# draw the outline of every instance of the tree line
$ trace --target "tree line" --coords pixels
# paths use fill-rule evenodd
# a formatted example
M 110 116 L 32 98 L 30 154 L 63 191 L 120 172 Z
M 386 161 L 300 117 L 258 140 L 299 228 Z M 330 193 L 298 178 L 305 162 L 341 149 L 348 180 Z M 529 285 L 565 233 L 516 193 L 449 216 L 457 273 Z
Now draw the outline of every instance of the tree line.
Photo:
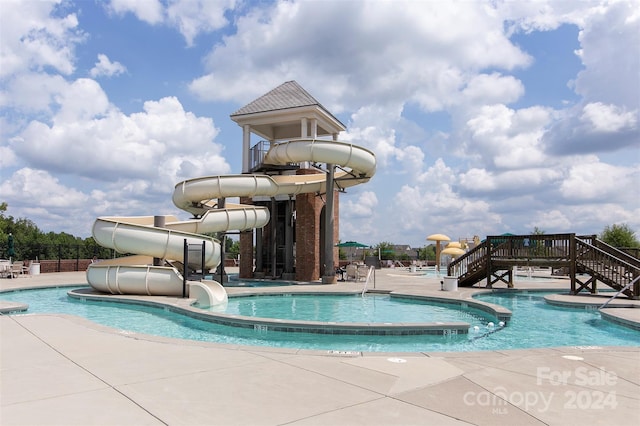
M 97 244 L 93 237 L 83 238 L 77 237 L 67 233 L 42 232 L 34 222 L 26 218 L 16 218 L 7 214 L 8 206 L 6 202 L 1 202 L 0 207 L 0 258 L 5 259 L 25 260 L 68 259 L 108 259 L 122 255 L 111 249 L 103 247 Z M 226 237 L 225 242 L 226 253 L 228 257 L 237 257 L 239 252 L 238 242 Z M 12 240 L 12 252 L 8 249 Z
M 83 239 L 67 233 L 42 232 L 33 221 L 26 218 L 15 218 L 7 213 L 8 205 L 3 201 L 0 205 L 0 258 L 7 259 L 11 258 L 19 260 L 52 259 L 90 259 L 94 257 L 103 258 L 111 258 L 113 254 L 111 250 L 98 245 L 92 237 Z

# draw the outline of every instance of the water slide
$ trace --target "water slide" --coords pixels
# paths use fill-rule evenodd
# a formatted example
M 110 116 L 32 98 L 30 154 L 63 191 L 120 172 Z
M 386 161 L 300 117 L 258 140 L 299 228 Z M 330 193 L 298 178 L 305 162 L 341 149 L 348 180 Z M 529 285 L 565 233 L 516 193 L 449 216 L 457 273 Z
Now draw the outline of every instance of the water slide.
M 264 227 L 269 221 L 269 210 L 259 206 L 225 203 L 224 208 L 218 208 L 216 202 L 218 198 L 290 195 L 305 193 L 324 193 L 326 186 L 326 173 L 304 175 L 284 175 L 272 176 L 256 174 L 209 176 L 186 180 L 176 184 L 173 195 L 173 202 L 177 207 L 194 215 L 195 219 L 181 221 L 173 216 L 164 216 L 164 227 L 155 227 L 155 216 L 117 217 L 100 217 L 94 223 L 92 233 L 97 243 L 121 253 L 131 253 L 135 255 L 92 263 L 87 270 L 87 280 L 94 289 L 101 292 L 115 294 L 183 296 L 184 240 L 190 245 L 204 245 L 204 263 L 206 268 L 213 269 L 219 265 L 221 256 L 220 242 L 216 239 L 202 234 L 232 230 L 240 231 Z M 375 154 L 366 149 L 349 143 L 311 139 L 299 139 L 272 145 L 262 161 L 266 164 L 279 165 L 304 162 L 334 164 L 339 168 L 334 177 L 335 184 L 344 188 L 367 182 L 374 175 L 376 166 Z M 226 303 L 227 293 L 220 284 L 213 280 L 187 281 L 189 297 L 197 299 L 200 305 L 209 306 Z M 163 266 L 153 266 L 153 258 L 163 259 Z M 198 266 L 203 261 L 199 257 Z

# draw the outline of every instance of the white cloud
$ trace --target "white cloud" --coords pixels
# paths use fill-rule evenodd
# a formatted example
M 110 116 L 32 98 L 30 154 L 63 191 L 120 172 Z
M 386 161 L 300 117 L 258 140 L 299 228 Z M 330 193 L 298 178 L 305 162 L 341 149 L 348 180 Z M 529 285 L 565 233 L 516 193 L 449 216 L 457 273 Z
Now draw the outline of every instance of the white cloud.
M 356 109 L 363 104 L 396 102 L 410 99 L 428 110 L 440 110 L 457 98 L 456 93 L 476 71 L 488 67 L 507 70 L 528 65 L 530 58 L 502 34 L 498 16 L 488 6 L 473 2 L 462 5 L 446 2 L 367 2 L 277 2 L 272 8 L 253 11 L 237 20 L 237 34 L 225 38 L 223 45 L 215 45 L 207 61 L 208 73 L 192 81 L 191 90 L 204 100 L 234 100 L 244 102 L 267 91 L 285 79 L 305 76 L 302 84 L 312 92 L 327 93 L 327 97 L 349 109 Z M 340 28 L 340 31 L 328 31 L 327 28 Z
M 592 8 L 584 21 L 584 27 L 580 33 L 579 38 L 581 44 L 580 57 L 585 67 L 578 75 L 575 81 L 576 92 L 583 96 L 587 103 L 598 101 L 607 104 L 613 104 L 632 109 L 637 108 L 640 89 L 640 79 L 638 79 L 638 69 L 640 69 L 640 55 L 631 53 L 635 47 L 640 46 L 640 9 L 636 1 L 613 1 L 605 7 L 601 6 Z
M 550 210 L 537 212 L 534 219 L 527 225 L 531 229 L 537 228 L 547 233 L 561 232 L 572 229 L 572 219 L 565 213 L 556 209 L 552 209 Z
M 164 98 L 158 101 L 149 101 L 144 104 L 144 111 L 127 116 L 109 105 L 104 94 L 92 80 L 80 79 L 72 84 L 65 96 L 58 115 L 54 116 L 52 125 L 33 120 L 25 130 L 11 140 L 10 146 L 26 163 L 43 168 L 60 170 L 66 173 L 106 180 L 143 178 L 152 179 L 160 175 L 170 179 L 189 173 L 209 174 L 213 172 L 227 173 L 231 168 L 221 155 L 222 147 L 213 141 L 218 132 L 210 118 L 198 117 L 184 110 L 177 98 Z M 186 160 L 190 165 L 187 171 L 183 165 Z M 177 181 L 171 180 L 170 186 Z M 162 184 L 167 184 L 164 178 Z
M 611 133 L 627 131 L 637 128 L 637 121 L 638 111 L 629 112 L 621 108 L 614 105 L 605 105 L 599 102 L 594 103 L 590 103 L 584 106 L 582 115 L 580 118 L 586 125 L 590 125 L 594 132 L 602 132 Z
M 0 96 L 0 106 L 5 107 L 13 108 L 20 112 L 31 113 L 52 113 L 55 100 L 58 97 L 66 90 L 68 84 L 62 75 L 52 75 L 41 73 L 25 72 L 16 75 L 7 82 L 2 91 Z
M 547 188 L 555 184 L 562 179 L 563 175 L 560 171 L 549 168 L 536 168 L 534 169 L 509 170 L 502 172 L 491 172 L 484 169 L 471 169 L 459 176 L 460 189 L 466 194 L 478 196 L 478 195 L 503 197 L 508 196 L 515 196 L 519 194 L 536 192 L 543 188 Z
M 351 199 L 354 197 L 348 197 L 345 201 L 341 203 L 341 208 L 344 208 L 344 216 L 351 218 L 364 218 L 372 216 L 373 210 L 377 207 L 378 201 L 375 193 L 371 191 L 362 191 L 355 200 Z
M 461 155 L 468 156 L 480 161 L 486 168 L 511 169 L 518 169 L 543 166 L 548 162 L 541 139 L 544 133 L 544 126 L 549 122 L 551 115 L 549 111 L 540 107 L 532 107 L 519 110 L 513 110 L 501 104 L 482 106 L 479 111 L 467 121 L 465 130 L 463 134 L 468 139 L 461 149 Z
M 126 68 L 121 63 L 117 62 L 111 62 L 107 55 L 103 54 L 98 54 L 98 62 L 96 62 L 95 67 L 90 70 L 89 74 L 94 78 L 105 76 L 108 77 L 116 76 L 126 72 Z
M 78 20 L 76 14 L 70 13 L 63 16 L 55 14 L 60 2 L 55 0 L 18 2 L 3 1 L 0 16 L 0 64 L 0 78 L 7 78 L 17 73 L 24 72 L 29 70 L 40 71 L 47 67 L 51 67 L 61 74 L 68 75 L 74 71 L 74 45 L 83 38 L 83 34 L 78 28 Z
M 86 195 L 73 188 L 62 185 L 57 178 L 45 171 L 28 168 L 24 168 L 19 170 L 6 180 L 0 184 L 0 192 L 5 200 L 10 200 L 9 205 L 13 206 L 28 206 L 31 208 L 37 208 L 50 209 L 53 211 L 62 210 L 66 208 L 78 208 L 84 205 L 88 199 Z
M 480 74 L 470 79 L 466 86 L 462 91 L 462 95 L 466 98 L 466 101 L 474 105 L 481 105 L 505 103 L 506 104 L 514 102 L 520 98 L 524 93 L 524 87 L 520 81 L 511 76 L 503 76 L 497 73 L 489 74 Z
M 108 7 L 111 11 L 121 15 L 128 13 L 132 13 L 140 20 L 149 24 L 159 24 L 163 22 L 164 18 L 163 4 L 158 0 L 147 0 L 143 1 L 133 0 L 110 0 Z
M 585 161 L 570 168 L 567 177 L 562 183 L 560 190 L 563 196 L 568 200 L 581 203 L 588 202 L 592 203 L 603 202 L 626 202 L 631 203 L 638 201 L 640 194 L 640 164 L 633 167 L 627 167 L 615 166 L 600 162 L 592 157 L 591 161 Z
M 546 150 L 549 154 L 558 155 L 587 154 L 601 152 L 612 152 L 627 148 L 637 147 L 639 143 L 640 125 L 640 110 L 636 108 L 632 111 L 628 111 L 621 107 L 611 104 L 607 105 L 597 102 L 573 108 L 562 113 L 560 118 L 554 123 L 542 139 Z
M 581 47 L 578 52 L 584 66 L 583 70 L 579 72 L 574 82 L 575 91 L 584 98 L 582 104 L 566 111 L 544 137 L 550 153 L 563 155 L 578 153 L 610 152 L 633 146 L 638 146 L 640 114 L 639 104 L 640 82 L 638 75 L 640 68 L 640 55 L 630 53 L 631 46 L 640 46 L 640 10 L 635 1 L 614 1 L 606 5 L 599 5 L 585 12 L 579 37 Z
M 214 1 L 206 0 L 199 1 L 189 0 L 174 0 L 168 5 L 166 13 L 169 21 L 172 25 L 176 26 L 187 42 L 187 45 L 191 46 L 196 36 L 202 33 L 207 33 L 217 30 L 226 26 L 229 23 L 225 17 L 225 12 L 235 6 L 236 0 L 218 0 Z
M 237 0 L 171 0 L 164 3 L 158 0 L 111 0 L 108 6 L 109 10 L 120 16 L 130 12 L 138 19 L 152 25 L 167 25 L 176 28 L 185 39 L 187 46 L 192 46 L 196 37 L 200 34 L 213 32 L 230 24 L 224 14 L 235 7 Z

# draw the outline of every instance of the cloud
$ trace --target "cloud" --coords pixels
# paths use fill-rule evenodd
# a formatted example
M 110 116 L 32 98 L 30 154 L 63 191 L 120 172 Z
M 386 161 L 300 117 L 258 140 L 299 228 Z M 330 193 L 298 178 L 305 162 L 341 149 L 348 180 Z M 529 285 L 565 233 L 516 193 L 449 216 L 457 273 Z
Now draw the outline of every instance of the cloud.
M 635 2 L 617 1 L 609 4 L 605 7 L 595 7 L 586 11 L 581 24 L 582 28 L 579 37 L 581 47 L 577 53 L 585 68 L 579 72 L 573 84 L 575 91 L 584 98 L 581 104 L 564 111 L 550 128 L 544 139 L 548 152 L 557 155 L 568 155 L 578 153 L 610 152 L 633 146 L 638 146 L 640 114 L 639 105 L 640 81 L 638 74 L 640 67 L 640 55 L 629 53 L 629 46 L 640 46 L 640 10 Z
M 424 238 L 429 233 L 441 232 L 450 233 L 457 233 L 461 229 L 489 230 L 496 229 L 502 220 L 499 215 L 491 211 L 491 204 L 485 200 L 466 198 L 456 192 L 455 187 L 458 177 L 454 169 L 450 168 L 442 159 L 438 159 L 412 185 L 408 184 L 403 185 L 393 198 L 393 204 L 386 209 L 393 212 L 393 223 L 396 230 L 403 230 L 420 229 L 424 231 Z
M 111 0 L 107 9 L 118 15 L 123 15 L 129 13 L 133 14 L 136 18 L 151 25 L 166 25 L 176 28 L 184 38 L 188 46 L 192 46 L 196 37 L 200 34 L 213 32 L 230 24 L 224 14 L 235 7 L 237 0 L 172 0 L 165 3 L 158 0 L 147 0 L 143 1 L 131 0 Z
M 210 118 L 198 117 L 184 110 L 180 102 L 174 96 L 144 103 L 144 111 L 126 115 L 111 105 L 95 80 L 79 79 L 69 85 L 68 89 L 58 98 L 60 103 L 57 114 L 53 116 L 52 124 L 34 120 L 24 130 L 10 140 L 10 148 L 27 164 L 37 167 L 100 180 L 112 181 L 116 179 L 157 179 L 158 174 L 172 180 L 179 176 L 190 177 L 213 172 L 224 173 L 230 172 L 230 167 L 221 154 L 223 148 L 213 142 L 218 132 Z M 189 167 L 183 165 L 188 161 Z
M 580 119 L 583 122 L 594 132 L 614 133 L 628 131 L 637 128 L 637 111 L 633 112 L 628 112 L 621 108 L 614 105 L 605 105 L 599 102 L 586 104 L 583 109 L 583 113 Z
M 164 9 L 162 3 L 158 0 L 147 0 L 143 1 L 131 0 L 110 0 L 107 7 L 111 11 L 122 16 L 127 13 L 131 13 L 140 20 L 149 24 L 159 24 L 163 22 L 164 18 Z
M 0 13 L 0 37 L 2 41 L 0 45 L 0 78 L 4 79 L 15 74 L 31 70 L 40 71 L 48 66 L 61 74 L 68 75 L 74 71 L 74 47 L 76 43 L 84 38 L 84 34 L 78 28 L 78 19 L 75 13 L 64 14 L 64 10 L 56 0 L 43 0 L 41 1 L 13 2 L 2 2 L 2 13 Z
M 355 200 L 349 198 L 340 205 L 346 210 L 344 212 L 346 217 L 355 218 L 364 218 L 372 216 L 373 210 L 377 207 L 378 201 L 375 192 L 369 191 L 362 191 Z
M 19 170 L 9 179 L 3 182 L 0 186 L 1 191 L 4 197 L 15 199 L 14 203 L 19 203 L 28 204 L 34 207 L 38 206 L 56 209 L 67 207 L 77 207 L 86 202 L 87 198 L 84 194 L 72 188 L 61 185 L 57 179 L 45 171 L 28 168 L 24 168 Z M 22 201 L 17 200 L 22 197 Z
M 503 103 L 507 104 L 517 101 L 524 93 L 524 87 L 522 83 L 512 76 L 503 76 L 496 72 L 491 74 L 480 74 L 470 79 L 465 87 L 461 91 L 462 95 L 468 103 L 475 105 L 499 104 Z
M 126 68 L 121 63 L 117 62 L 111 62 L 107 55 L 103 54 L 98 54 L 98 61 L 89 73 L 91 77 L 95 78 L 104 76 L 109 77 L 116 76 L 126 72 Z
M 546 124 L 550 121 L 552 114 L 550 110 L 539 106 L 515 110 L 500 104 L 482 106 L 473 116 L 469 118 L 461 134 L 464 141 L 462 146 L 459 150 L 460 155 L 467 156 L 474 159 L 475 163 L 479 162 L 488 169 L 518 169 L 544 166 L 548 159 L 541 141 Z
M 218 0 L 214 1 L 208 0 L 197 1 L 191 0 L 174 0 L 168 6 L 166 12 L 168 22 L 177 28 L 186 40 L 188 46 L 193 45 L 194 39 L 201 33 L 208 33 L 223 28 L 229 23 L 225 16 L 225 12 L 235 7 L 236 0 Z
M 0 107 L 11 108 L 20 113 L 44 113 L 48 115 L 53 113 L 55 101 L 67 88 L 68 84 L 64 77 L 60 75 L 53 75 L 26 71 L 26 72 L 15 75 L 4 85 L 0 97 Z
M 631 204 L 637 202 L 640 191 L 638 184 L 640 180 L 640 164 L 630 168 L 603 163 L 592 157 L 591 161 L 585 161 L 570 167 L 567 178 L 560 185 L 560 191 L 566 200 L 578 203 L 617 202 L 625 202 Z
M 486 68 L 509 70 L 527 65 L 531 58 L 508 40 L 499 23 L 500 18 L 484 5 L 469 2 L 464 8 L 449 2 L 369 2 L 364 5 L 358 2 L 277 2 L 270 8 L 255 10 L 237 19 L 237 33 L 226 37 L 223 44 L 214 46 L 206 61 L 208 72 L 192 81 L 189 89 L 203 100 L 233 100 L 245 102 L 277 85 L 284 79 L 305 78 L 301 83 L 313 93 L 327 93 L 326 97 L 342 108 L 354 110 L 362 105 L 395 103 L 409 99 L 429 111 L 440 110 L 459 97 L 454 96 L 476 71 Z M 335 105 L 329 104 L 328 108 L 334 111 Z M 327 28 L 340 28 L 332 32 Z
M 640 55 L 631 53 L 629 49 L 640 45 L 640 9 L 635 1 L 617 1 L 611 3 L 606 7 L 595 7 L 588 13 L 579 36 L 581 49 L 577 52 L 584 65 L 584 69 L 579 72 L 574 84 L 576 92 L 584 98 L 586 103 L 599 101 L 605 104 L 612 104 L 634 110 L 638 104 L 638 93 L 640 93 L 640 79 L 638 79 L 638 69 L 640 69 Z
M 639 145 L 640 130 L 639 123 L 640 119 L 639 110 L 628 111 L 624 108 L 616 105 L 595 102 L 564 112 L 561 119 L 555 122 L 544 136 L 543 141 L 549 154 L 561 155 L 584 154 L 603 152 L 610 152 Z

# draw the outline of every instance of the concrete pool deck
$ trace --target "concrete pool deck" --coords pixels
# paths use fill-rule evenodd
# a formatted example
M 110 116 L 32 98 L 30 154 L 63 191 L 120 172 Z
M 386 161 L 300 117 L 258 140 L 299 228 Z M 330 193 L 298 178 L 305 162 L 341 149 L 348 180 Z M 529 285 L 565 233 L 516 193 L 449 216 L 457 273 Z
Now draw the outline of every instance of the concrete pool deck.
M 356 353 L 236 346 L 163 338 L 114 330 L 80 318 L 62 315 L 1 315 L 0 320 L 0 425 L 163 425 L 422 425 L 567 425 L 574 424 L 631 425 L 640 424 L 640 348 L 588 346 L 478 352 L 414 353 Z M 465 289 L 455 292 L 440 292 L 440 281 L 404 270 L 384 269 L 376 271 L 375 291 L 394 291 L 465 298 L 477 290 Z M 0 290 L 56 285 L 86 283 L 83 271 L 0 280 Z M 517 289 L 568 288 L 568 282 L 560 281 L 516 283 Z M 334 286 L 291 286 L 287 291 L 313 287 L 328 290 L 362 288 L 363 283 L 341 282 Z M 640 323 L 640 309 L 634 308 L 610 308 L 606 311 L 623 310 L 626 320 Z M 624 297 L 614 303 L 628 302 Z M 264 287 L 261 292 L 276 291 Z M 594 303 L 586 295 L 585 303 Z M 229 292 L 248 290 L 233 288 Z

